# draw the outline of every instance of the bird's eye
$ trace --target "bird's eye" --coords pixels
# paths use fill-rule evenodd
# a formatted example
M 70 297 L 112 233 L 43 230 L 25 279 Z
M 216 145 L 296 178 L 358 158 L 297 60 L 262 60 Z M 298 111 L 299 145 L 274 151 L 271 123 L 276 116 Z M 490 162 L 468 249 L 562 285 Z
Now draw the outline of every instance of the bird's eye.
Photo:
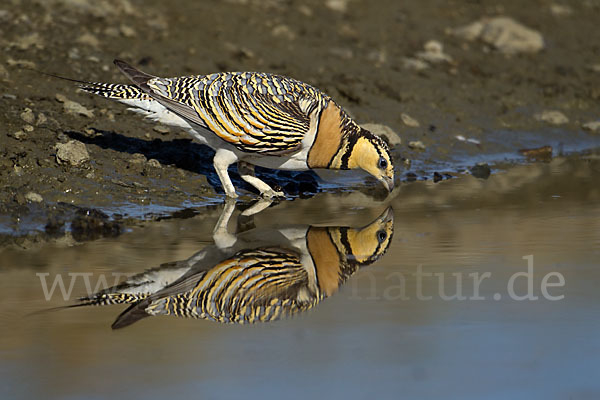
M 388 165 L 388 163 L 386 159 L 382 157 L 379 158 L 378 164 L 379 168 L 384 169 L 386 169 Z
M 378 231 L 376 235 L 378 240 L 380 244 L 381 243 L 385 241 L 387 237 L 387 233 L 383 230 L 379 230 L 381 231 Z

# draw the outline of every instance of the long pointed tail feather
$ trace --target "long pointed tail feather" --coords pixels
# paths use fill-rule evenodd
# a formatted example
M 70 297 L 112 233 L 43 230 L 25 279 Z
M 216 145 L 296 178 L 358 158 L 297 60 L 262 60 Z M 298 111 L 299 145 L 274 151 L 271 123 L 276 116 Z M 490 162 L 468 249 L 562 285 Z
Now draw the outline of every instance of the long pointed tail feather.
M 59 75 L 38 70 L 32 69 L 34 71 L 44 75 L 59 79 L 76 83 L 81 90 L 104 97 L 117 100 L 151 100 L 151 97 L 144 93 L 138 86 L 130 84 L 118 84 L 98 82 L 92 82 L 70 78 Z

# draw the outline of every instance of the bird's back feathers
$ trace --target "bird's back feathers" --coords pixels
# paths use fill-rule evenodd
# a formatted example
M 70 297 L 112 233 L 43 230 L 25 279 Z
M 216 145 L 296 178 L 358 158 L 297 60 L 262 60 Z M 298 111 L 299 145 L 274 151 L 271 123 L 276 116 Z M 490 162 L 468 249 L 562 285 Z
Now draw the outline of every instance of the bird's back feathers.
M 155 100 L 169 110 L 189 122 L 207 129 L 245 153 L 278 154 L 295 151 L 311 128 L 311 114 L 317 109 L 323 109 L 330 100 L 328 96 L 308 84 L 289 78 L 273 74 L 254 72 L 239 72 L 221 73 L 173 78 L 161 78 L 147 74 L 120 60 L 115 60 L 115 64 L 135 85 L 128 85 L 93 83 L 81 86 L 83 90 L 116 100 Z

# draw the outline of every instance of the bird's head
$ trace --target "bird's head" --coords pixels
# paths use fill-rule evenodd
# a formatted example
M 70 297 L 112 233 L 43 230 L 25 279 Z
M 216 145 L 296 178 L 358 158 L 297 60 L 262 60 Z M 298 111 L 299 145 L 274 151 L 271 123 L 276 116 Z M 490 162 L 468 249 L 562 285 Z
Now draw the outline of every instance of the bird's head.
M 352 145 L 348 166 L 351 168 L 358 168 L 362 169 L 374 177 L 384 185 L 390 193 L 394 187 L 394 169 L 393 162 L 388 145 L 379 137 L 374 135 L 367 130 L 361 128 L 353 147 Z
M 361 228 L 341 228 L 339 231 L 339 243 L 343 246 L 342 253 L 344 253 L 347 260 L 355 262 L 361 265 L 367 265 L 372 263 L 384 255 L 391 243 L 393 234 L 394 224 L 394 218 L 393 209 L 390 207 L 382 213 L 379 217 L 369 224 Z

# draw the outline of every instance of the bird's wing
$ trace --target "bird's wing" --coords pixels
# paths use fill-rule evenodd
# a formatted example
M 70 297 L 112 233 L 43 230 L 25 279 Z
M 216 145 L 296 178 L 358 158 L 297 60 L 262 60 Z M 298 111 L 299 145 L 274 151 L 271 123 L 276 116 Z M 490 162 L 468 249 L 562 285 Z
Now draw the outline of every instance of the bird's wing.
M 246 72 L 220 73 L 203 76 L 195 76 L 175 78 L 161 78 L 148 75 L 121 61 L 115 61 L 116 65 L 140 88 L 171 111 L 185 119 L 208 129 L 225 141 L 246 152 L 269 154 L 279 154 L 293 152 L 299 148 L 302 140 L 311 128 L 311 115 L 316 108 L 325 104 L 328 97 L 312 86 L 286 77 L 264 73 Z
M 243 322 L 266 321 L 276 319 L 297 309 L 308 308 L 318 301 L 317 294 L 307 297 L 304 292 L 308 282 L 308 273 L 301 263 L 299 255 L 293 251 L 279 248 L 273 249 L 263 248 L 240 251 L 230 258 L 221 262 L 208 271 L 204 271 L 199 276 L 193 274 L 171 286 L 148 297 L 119 316 L 113 325 L 114 328 L 124 327 L 148 315 L 170 315 L 211 319 L 223 322 Z

